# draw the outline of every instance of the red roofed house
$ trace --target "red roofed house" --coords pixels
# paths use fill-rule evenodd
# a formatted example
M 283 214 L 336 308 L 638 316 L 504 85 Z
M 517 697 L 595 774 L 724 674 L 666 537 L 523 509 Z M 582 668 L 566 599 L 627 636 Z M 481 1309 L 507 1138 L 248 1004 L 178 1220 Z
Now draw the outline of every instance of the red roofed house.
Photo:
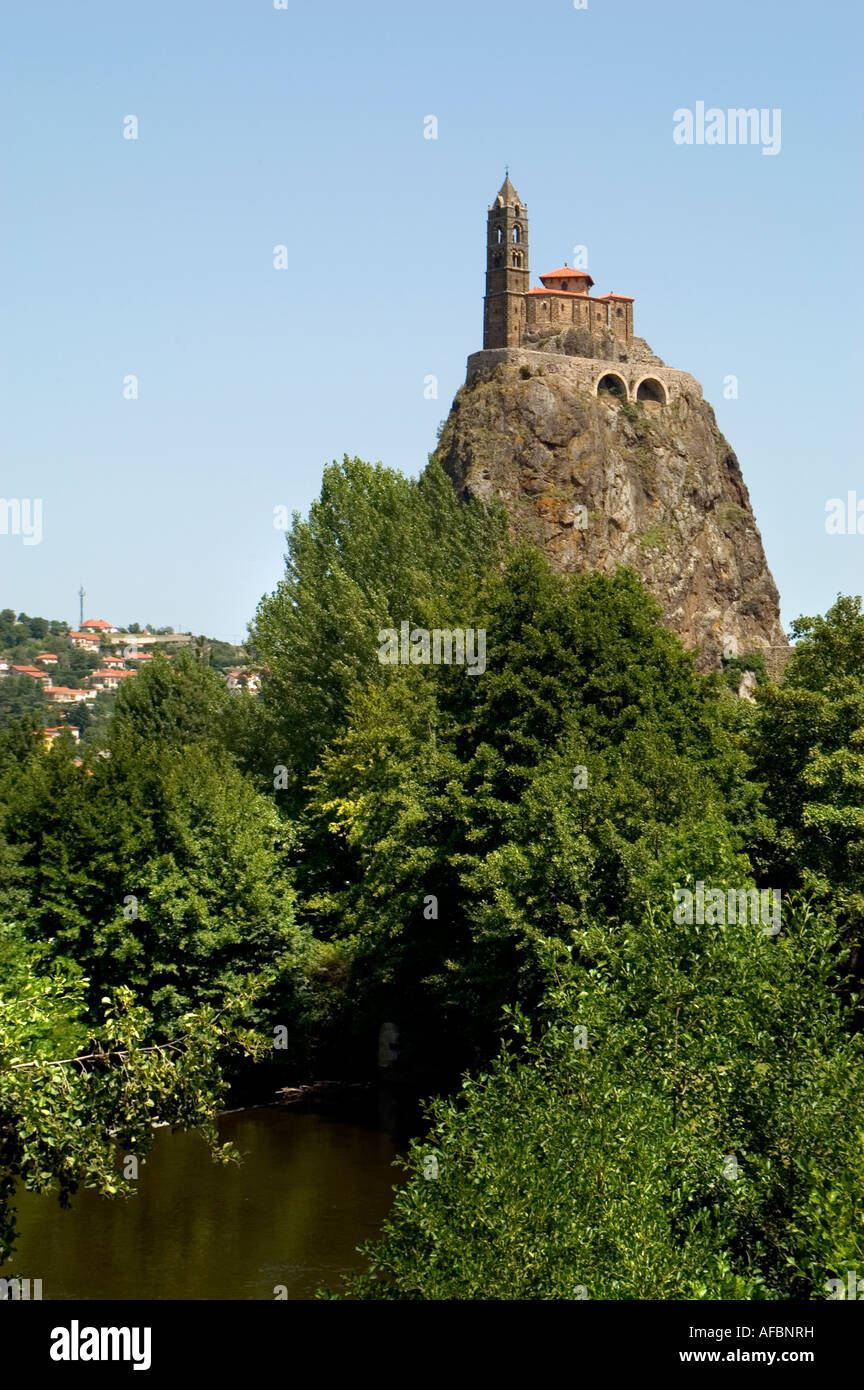
M 57 687 L 47 686 L 45 692 L 51 702 L 57 704 L 70 704 L 96 699 L 95 691 L 82 690 L 64 687 Z
M 53 653 L 41 653 L 34 659 L 46 666 L 50 666 L 57 665 L 58 661 L 58 656 Z
M 50 684 L 50 677 L 49 673 L 27 665 L 16 665 L 12 664 L 11 673 L 15 676 L 27 676 L 40 682 L 44 685 Z
M 93 689 L 116 690 L 125 678 L 134 677 L 137 673 L 133 670 L 103 669 L 91 673 L 87 678 L 88 685 Z
M 82 631 L 91 631 L 101 633 L 115 633 L 119 630 L 104 620 L 98 619 L 85 619 L 81 625 Z
M 69 640 L 73 646 L 80 649 L 98 653 L 100 644 L 99 636 L 89 631 L 69 632 Z

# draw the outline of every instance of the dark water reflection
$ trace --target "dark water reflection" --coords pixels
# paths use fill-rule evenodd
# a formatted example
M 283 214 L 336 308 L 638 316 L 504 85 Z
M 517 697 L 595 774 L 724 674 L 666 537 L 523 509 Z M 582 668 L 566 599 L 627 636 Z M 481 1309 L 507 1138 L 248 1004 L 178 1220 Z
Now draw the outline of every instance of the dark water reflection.
M 12 1263 L 20 1276 L 43 1279 L 43 1299 L 274 1299 L 274 1286 L 286 1285 L 289 1300 L 311 1299 L 322 1285 L 341 1290 L 341 1275 L 366 1266 L 355 1246 L 374 1236 L 391 1208 L 394 1184 L 403 1180 L 403 1170 L 390 1165 L 406 1142 L 395 1103 L 385 1093 L 358 1107 L 299 1111 L 293 1107 L 264 1107 L 227 1114 L 220 1119 L 221 1138 L 231 1140 L 244 1155 L 242 1165 L 225 1167 L 212 1163 L 200 1137 L 160 1129 L 146 1163 L 140 1166 L 136 1195 L 115 1201 L 81 1190 L 69 1211 L 61 1211 L 56 1198 L 21 1192 L 18 1206 L 20 1237 Z

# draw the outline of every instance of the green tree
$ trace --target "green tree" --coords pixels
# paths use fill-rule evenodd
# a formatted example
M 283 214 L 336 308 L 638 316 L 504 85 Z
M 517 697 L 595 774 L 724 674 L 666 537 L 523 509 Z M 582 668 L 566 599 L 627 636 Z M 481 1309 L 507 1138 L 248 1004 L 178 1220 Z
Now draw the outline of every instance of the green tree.
M 645 900 L 691 875 L 751 882 L 737 822 L 758 823 L 758 805 L 737 740 L 735 703 L 718 680 L 706 680 L 663 624 L 657 607 L 633 574 L 556 576 L 539 554 L 524 549 L 489 579 L 479 604 L 487 634 L 487 671 L 472 678 L 460 667 L 389 667 L 386 682 L 354 688 L 345 731 L 334 739 L 311 780 L 314 789 L 302 822 L 303 858 L 299 871 L 306 911 L 319 934 L 348 939 L 353 956 L 352 995 L 370 1030 L 383 1016 L 411 1020 L 407 1033 L 462 1061 L 495 1054 L 503 1006 L 518 1004 L 535 1013 L 596 919 L 614 924 L 640 916 Z M 431 895 L 438 916 L 423 911 Z
M 802 618 L 793 624 L 792 633 L 797 640 L 780 685 L 761 692 L 753 741 L 754 770 L 763 783 L 765 807 L 775 823 L 773 833 L 755 841 L 752 852 L 783 887 L 801 885 L 830 903 L 853 941 L 859 959 L 864 934 L 864 628 L 861 598 L 841 597 L 824 617 Z
M 246 754 L 269 784 L 275 763 L 288 767 L 295 797 L 324 748 L 343 726 L 353 685 L 386 679 L 377 657 L 380 630 L 408 621 L 431 627 L 436 613 L 457 625 L 470 608 L 477 582 L 498 561 L 504 544 L 505 520 L 501 508 L 457 501 L 451 483 L 437 464 L 431 464 L 416 483 L 386 468 L 347 458 L 326 468 L 321 493 L 304 522 L 297 515 L 287 539 L 286 574 L 274 593 L 262 599 L 250 634 L 269 674 L 261 705 L 257 749 Z
M 15 909 L 32 943 L 46 943 L 46 957 L 57 964 L 73 962 L 90 978 L 88 1001 L 92 1009 L 105 991 L 122 985 L 130 987 L 164 1035 L 181 1013 L 245 988 L 247 978 L 268 972 L 270 982 L 258 1008 L 260 1021 L 278 1004 L 279 1022 L 295 1024 L 310 1000 L 313 1013 L 318 1008 L 315 981 L 323 954 L 297 924 L 288 862 L 294 833 L 269 799 L 258 793 L 217 739 L 231 701 L 218 675 L 183 655 L 172 665 L 160 658 L 119 693 L 105 748 L 77 750 L 57 744 L 48 754 L 24 727 L 0 739 L 0 776 L 5 772 L 0 807 L 0 835 L 14 873 Z
M 28 676 L 10 676 L 0 679 L 0 730 L 19 720 L 24 716 L 38 714 L 44 717 L 48 713 L 49 706 L 40 682 Z
M 249 1000 L 224 998 L 219 1009 L 205 1005 L 178 1020 L 174 1035 L 154 1046 L 148 1039 L 149 1017 L 125 987 L 100 1001 L 98 1012 L 88 1015 L 85 1006 L 87 980 L 73 969 L 55 967 L 46 973 L 38 950 L 27 946 L 14 928 L 0 926 L 0 1265 L 11 1257 L 15 1242 L 14 1192 L 19 1182 L 30 1191 L 56 1192 L 65 1207 L 81 1185 L 114 1196 L 131 1188 L 121 1173 L 122 1154 L 133 1153 L 143 1161 L 153 1140 L 155 1123 L 201 1130 L 215 1158 L 228 1162 L 234 1151 L 218 1142 L 215 1114 L 227 1088 L 221 1065 L 226 1057 L 241 1054 L 261 1057 L 266 1043 L 238 1024 Z
M 125 681 L 117 696 L 110 735 L 112 746 L 122 744 L 137 747 L 150 741 L 166 747 L 177 747 L 194 742 L 220 743 L 222 722 L 228 712 L 230 696 L 218 674 L 195 661 L 188 652 L 182 651 L 170 662 L 157 652 L 135 678 Z
M 29 939 L 49 943 L 48 959 L 74 962 L 90 977 L 89 1006 L 111 987 L 130 986 L 164 1032 L 184 1012 L 244 987 L 247 977 L 267 969 L 288 989 L 292 979 L 299 985 L 310 947 L 295 923 L 294 901 L 286 870 L 290 831 L 268 800 L 255 791 L 229 758 L 199 744 L 177 749 L 150 744 L 93 758 L 91 766 L 78 767 L 67 752 L 56 748 L 36 760 L 5 809 L 5 841 L 15 849 L 29 899 L 25 919 Z
M 756 927 L 675 925 L 668 902 L 632 925 L 611 932 L 598 922 L 590 963 L 556 993 L 557 1021 L 534 1043 L 526 1020 L 515 1013 L 518 1048 L 507 1047 L 489 1073 L 466 1080 L 458 1097 L 434 1103 L 429 1136 L 415 1142 L 406 1164 L 413 1179 L 398 1191 L 382 1239 L 368 1250 L 372 1273 L 352 1283 L 360 1297 L 380 1299 L 823 1299 L 828 1281 L 864 1260 L 860 1203 L 864 1170 L 864 1077 L 861 1034 L 849 1032 L 850 1011 L 840 1000 L 835 929 L 802 902 L 792 914 L 785 905 L 782 935 L 772 939 Z

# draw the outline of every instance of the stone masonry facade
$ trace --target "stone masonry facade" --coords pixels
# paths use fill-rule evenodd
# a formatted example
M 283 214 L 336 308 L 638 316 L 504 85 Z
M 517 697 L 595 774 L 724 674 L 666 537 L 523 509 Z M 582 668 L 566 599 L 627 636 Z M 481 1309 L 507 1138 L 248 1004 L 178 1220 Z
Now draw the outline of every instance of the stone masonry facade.
M 541 276 L 541 287 L 530 289 L 528 210 L 507 176 L 487 215 L 487 253 L 483 351 L 469 357 L 469 377 L 483 366 L 499 362 L 538 367 L 540 356 L 559 360 L 546 363 L 546 371 L 564 374 L 596 394 L 608 392 L 626 399 L 668 404 L 685 390 L 701 395 L 701 388 L 692 376 L 666 367 L 642 339 L 633 336 L 633 297 L 612 293 L 592 298 L 593 278 L 584 270 L 565 266 Z
M 469 385 L 496 364 L 501 363 L 548 375 L 559 375 L 590 391 L 595 396 L 607 391 L 624 399 L 667 404 L 684 395 L 696 400 L 702 400 L 702 387 L 690 373 L 666 367 L 655 357 L 647 370 L 645 363 L 637 360 L 625 362 L 569 356 L 560 351 L 537 351 L 521 348 L 500 348 L 479 351 L 469 356 L 467 364 L 467 381 Z

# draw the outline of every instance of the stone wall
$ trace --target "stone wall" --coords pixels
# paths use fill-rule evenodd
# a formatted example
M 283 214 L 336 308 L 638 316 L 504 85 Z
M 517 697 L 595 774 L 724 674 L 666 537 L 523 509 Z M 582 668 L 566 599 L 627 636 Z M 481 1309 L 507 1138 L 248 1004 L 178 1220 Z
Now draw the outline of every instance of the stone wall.
M 627 362 L 606 358 L 569 356 L 562 352 L 540 352 L 522 348 L 500 348 L 475 352 L 469 356 L 467 364 L 467 382 L 469 386 L 489 373 L 500 364 L 528 369 L 532 373 L 563 376 L 595 396 L 600 379 L 611 374 L 623 380 L 628 400 L 635 400 L 639 386 L 646 379 L 658 380 L 665 388 L 668 404 L 684 395 L 693 400 L 702 400 L 702 389 L 698 381 L 688 373 L 667 367 L 648 350 L 647 354 L 637 350 Z M 636 344 L 648 347 L 642 340 L 634 340 Z
M 632 304 L 591 298 L 586 295 L 553 293 L 545 294 L 533 291 L 525 296 L 525 326 L 528 331 L 548 331 L 559 332 L 571 325 L 596 333 L 600 331 L 608 333 L 625 345 L 632 339 Z

